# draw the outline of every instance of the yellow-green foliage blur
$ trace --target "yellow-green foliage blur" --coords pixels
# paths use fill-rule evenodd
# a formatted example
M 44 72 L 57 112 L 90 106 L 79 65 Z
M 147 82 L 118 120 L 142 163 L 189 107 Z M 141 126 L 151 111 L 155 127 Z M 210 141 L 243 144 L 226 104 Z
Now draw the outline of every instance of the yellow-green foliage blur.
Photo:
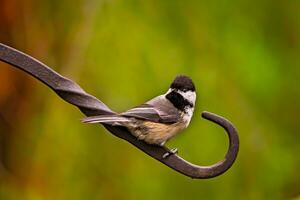
M 299 124 L 300 116 L 300 1 L 254 0 L 241 1 L 121 0 L 0 0 L 0 42 L 11 46 L 29 54 L 45 63 L 63 75 L 77 82 L 87 91 L 100 99 L 114 110 L 122 111 L 139 104 L 167 90 L 174 77 L 178 74 L 190 75 L 196 84 L 198 96 L 195 113 L 189 128 L 166 145 L 170 147 L 178 147 L 180 156 L 194 163 L 204 165 L 212 164 L 222 159 L 227 151 L 227 137 L 223 130 L 200 117 L 201 111 L 206 110 L 225 116 L 234 123 L 240 134 L 240 152 L 237 160 L 231 169 L 221 176 L 208 180 L 193 180 L 174 171 L 148 156 L 130 144 L 113 136 L 99 125 L 81 124 L 80 119 L 84 116 L 78 109 L 63 101 L 52 91 L 24 73 L 4 63 L 0 64 L 0 200 L 87 200 L 176 199 L 231 199 L 251 200 L 262 199 L 300 199 L 300 128 Z

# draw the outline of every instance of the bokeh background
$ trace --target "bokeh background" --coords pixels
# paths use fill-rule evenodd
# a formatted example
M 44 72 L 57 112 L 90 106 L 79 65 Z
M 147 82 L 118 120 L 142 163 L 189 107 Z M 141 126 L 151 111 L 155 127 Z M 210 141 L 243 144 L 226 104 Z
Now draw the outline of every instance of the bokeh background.
M 63 75 L 75 80 L 88 92 L 96 96 L 116 111 L 123 111 L 167 90 L 174 77 L 179 73 L 191 76 L 197 87 L 198 100 L 194 117 L 189 128 L 167 145 L 171 147 L 178 147 L 180 155 L 192 162 L 203 165 L 213 164 L 224 157 L 228 143 L 224 130 L 200 118 L 201 111 L 206 110 L 225 116 L 235 124 L 239 131 L 241 143 L 238 159 L 228 172 L 216 178 L 208 180 L 193 180 L 175 172 L 140 151 L 128 143 L 111 135 L 102 126 L 81 124 L 80 120 L 83 116 L 76 108 L 64 102 L 45 86 L 22 72 L 4 63 L 0 63 L 0 200 L 105 199 L 244 199 L 300 199 L 300 126 L 300 85 L 300 2 L 291 0 L 212 1 L 150 0 L 141 1 L 133 0 L 0 0 L 0 41 L 29 54 L 45 63 Z

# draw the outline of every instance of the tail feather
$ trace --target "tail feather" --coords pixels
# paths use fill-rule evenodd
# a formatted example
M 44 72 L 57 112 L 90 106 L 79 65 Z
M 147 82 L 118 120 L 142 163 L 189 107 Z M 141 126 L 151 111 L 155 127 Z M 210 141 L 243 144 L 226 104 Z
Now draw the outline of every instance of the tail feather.
M 101 123 L 113 125 L 121 125 L 122 122 L 130 122 L 130 120 L 128 118 L 116 115 L 98 115 L 100 116 L 96 116 L 86 117 L 81 120 L 84 123 Z

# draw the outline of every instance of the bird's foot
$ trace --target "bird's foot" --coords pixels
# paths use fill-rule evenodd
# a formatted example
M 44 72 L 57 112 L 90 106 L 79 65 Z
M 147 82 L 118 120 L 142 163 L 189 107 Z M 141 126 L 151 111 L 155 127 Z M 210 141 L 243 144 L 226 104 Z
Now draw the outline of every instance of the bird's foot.
M 169 150 L 167 150 L 169 151 L 165 153 L 162 157 L 164 159 L 170 156 L 171 155 L 178 153 L 178 149 L 177 148 L 173 148 Z

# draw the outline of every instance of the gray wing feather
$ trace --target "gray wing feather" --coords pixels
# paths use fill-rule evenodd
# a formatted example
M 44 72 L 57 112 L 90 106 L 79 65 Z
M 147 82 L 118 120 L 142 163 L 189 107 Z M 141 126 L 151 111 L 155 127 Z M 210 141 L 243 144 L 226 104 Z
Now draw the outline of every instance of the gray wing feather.
M 101 116 L 96 116 L 86 117 L 81 120 L 84 123 L 101 123 L 113 125 L 119 125 L 123 122 L 130 122 L 130 120 L 128 118 L 116 115 L 99 115 Z
M 173 123 L 177 122 L 180 116 L 180 114 L 178 110 L 162 95 L 152 99 L 144 104 L 140 105 L 120 114 L 122 116 L 133 117 L 147 120 L 155 122 L 168 123 Z

